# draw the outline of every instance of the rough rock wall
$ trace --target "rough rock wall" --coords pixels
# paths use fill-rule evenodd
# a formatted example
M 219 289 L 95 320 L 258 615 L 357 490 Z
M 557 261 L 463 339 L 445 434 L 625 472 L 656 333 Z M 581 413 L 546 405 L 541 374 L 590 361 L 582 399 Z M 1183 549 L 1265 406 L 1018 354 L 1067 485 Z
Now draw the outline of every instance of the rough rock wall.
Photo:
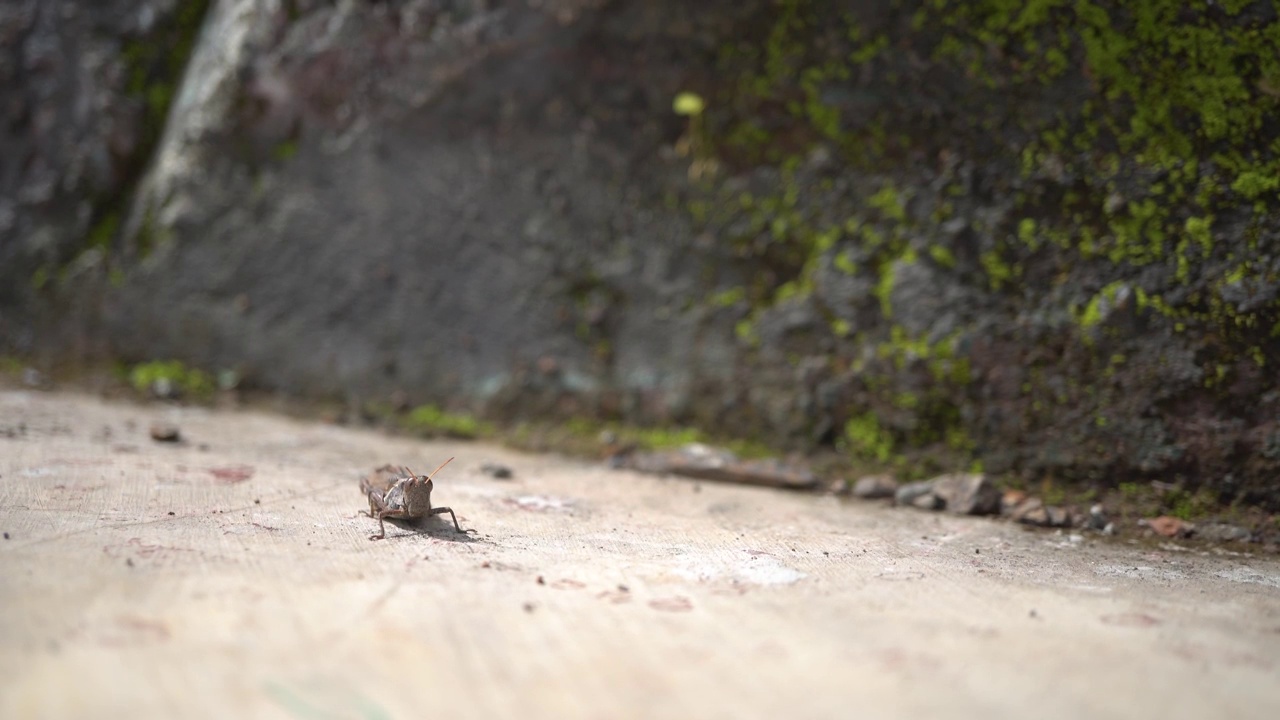
M 170 0 L 112 0 L 97 2 L 14 0 L 0 4 L 0 109 L 0 275 L 0 344 L 7 350 L 32 354 L 41 340 L 50 345 L 50 333 L 59 335 L 59 344 L 83 344 L 87 337 L 81 330 L 63 333 L 44 321 L 38 338 L 31 318 L 67 298 L 55 298 L 56 285 L 73 286 L 84 272 L 100 268 L 119 228 L 131 187 L 142 174 L 160 135 L 172 93 L 176 90 L 207 3 Z
M 217 4 L 157 161 L 132 215 L 127 278 L 107 299 L 108 334 L 118 351 L 135 357 L 170 356 L 237 370 L 254 383 L 295 393 L 379 399 L 399 389 L 415 400 L 501 408 L 504 413 L 586 412 L 670 422 L 680 418 L 697 379 L 723 377 L 734 371 L 731 335 L 703 336 L 709 311 L 693 307 L 705 269 L 721 254 L 706 238 L 698 248 L 679 199 L 688 163 L 669 152 L 684 125 L 670 110 L 672 98 L 710 54 L 704 39 L 726 33 L 733 16 L 728 3 L 694 17 L 677 3 L 390 3 L 282 4 L 245 0 Z
M 759 351 L 756 406 L 774 409 L 763 424 L 836 441 L 858 455 L 886 458 L 907 447 L 941 459 L 972 455 L 993 471 L 1111 483 L 1145 477 L 1209 486 L 1227 500 L 1280 501 L 1280 401 L 1275 372 L 1280 357 L 1280 55 L 1280 23 L 1272 3 L 1240 2 L 1195 6 L 1158 0 L 1131 3 L 1060 0 L 1022 4 L 929 1 L 865 4 L 779 3 L 773 16 L 720 53 L 721 84 L 699 89 L 712 98 L 702 134 L 705 155 L 726 169 L 691 209 L 704 230 L 737 248 L 746 265 L 774 272 L 718 297 L 742 314 L 738 336 Z M 779 402 L 798 385 L 807 389 L 799 403 Z
M 1278 239 L 1280 26 L 1271 3 L 1049 0 L 1016 7 L 999 2 L 636 2 L 617 0 L 335 2 L 220 0 L 213 8 L 153 166 L 122 219 L 99 282 L 81 281 L 58 296 L 101 301 L 103 336 L 124 360 L 176 357 L 210 368 L 235 368 L 251 383 L 301 394 L 443 402 L 499 415 L 584 414 L 647 423 L 682 423 L 796 447 L 833 445 L 865 460 L 951 467 L 978 462 L 995 472 L 1111 483 L 1143 476 L 1205 484 L 1227 499 L 1280 502 Z M 671 111 L 679 92 L 694 91 L 706 108 L 682 118 Z

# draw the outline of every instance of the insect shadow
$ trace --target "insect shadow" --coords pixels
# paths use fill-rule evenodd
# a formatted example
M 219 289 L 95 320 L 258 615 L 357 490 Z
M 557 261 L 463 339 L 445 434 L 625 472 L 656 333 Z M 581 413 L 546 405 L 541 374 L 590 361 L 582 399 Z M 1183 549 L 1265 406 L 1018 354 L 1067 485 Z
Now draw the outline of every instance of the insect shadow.
M 423 535 L 444 541 L 462 543 L 468 543 L 481 542 L 481 539 L 470 534 L 476 531 L 470 529 L 460 533 L 438 517 L 403 519 L 395 518 L 386 518 L 387 523 L 409 532 L 387 535 L 384 539 L 388 541 L 406 539 Z

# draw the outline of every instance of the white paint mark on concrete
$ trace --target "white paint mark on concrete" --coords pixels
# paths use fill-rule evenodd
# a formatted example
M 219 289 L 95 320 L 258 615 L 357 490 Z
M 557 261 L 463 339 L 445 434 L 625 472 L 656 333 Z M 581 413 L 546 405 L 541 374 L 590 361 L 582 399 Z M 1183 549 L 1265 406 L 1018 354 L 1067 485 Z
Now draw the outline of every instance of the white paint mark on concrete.
M 689 580 L 707 582 L 725 579 L 738 582 L 764 586 L 793 584 L 804 578 L 806 574 L 786 565 L 772 556 L 757 554 L 735 563 L 719 563 L 712 561 L 691 561 L 673 570 L 676 575 Z
M 1267 575 L 1247 566 L 1242 566 L 1228 570 L 1218 571 L 1215 575 L 1233 582 L 1257 584 L 1280 589 L 1280 576 Z
M 1106 577 L 1121 577 L 1144 580 L 1186 580 L 1186 574 L 1177 570 L 1147 566 L 1113 565 L 1102 565 L 1094 568 L 1096 574 Z

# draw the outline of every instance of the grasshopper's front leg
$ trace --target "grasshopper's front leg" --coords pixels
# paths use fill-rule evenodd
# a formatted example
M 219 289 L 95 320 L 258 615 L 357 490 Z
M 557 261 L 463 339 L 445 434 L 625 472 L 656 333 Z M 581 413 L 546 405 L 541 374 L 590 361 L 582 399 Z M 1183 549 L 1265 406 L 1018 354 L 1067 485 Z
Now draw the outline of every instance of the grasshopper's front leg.
M 438 515 L 447 512 L 449 513 L 455 526 L 456 532 L 463 533 L 454 513 L 450 507 L 434 507 L 429 513 L 429 515 Z
M 387 512 L 387 507 L 382 497 L 372 490 L 367 493 L 370 505 L 369 516 L 378 520 L 380 529 L 379 534 L 370 536 L 369 540 L 385 539 L 385 525 L 383 517 Z

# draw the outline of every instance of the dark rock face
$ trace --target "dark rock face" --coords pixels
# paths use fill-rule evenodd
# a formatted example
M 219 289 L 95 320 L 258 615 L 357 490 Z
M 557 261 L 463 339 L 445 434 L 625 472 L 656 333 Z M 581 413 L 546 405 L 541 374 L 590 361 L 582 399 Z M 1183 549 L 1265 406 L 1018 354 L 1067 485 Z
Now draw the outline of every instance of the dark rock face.
M 172 356 L 241 369 L 246 378 L 293 393 L 380 397 L 401 388 L 415 398 L 487 406 L 500 413 L 596 413 L 668 422 L 687 414 L 691 387 L 733 376 L 731 335 L 706 331 L 710 311 L 688 307 L 720 253 L 694 237 L 680 206 L 667 204 L 667 190 L 682 185 L 688 164 L 663 152 L 682 131 L 669 106 L 686 73 L 681 57 L 655 62 L 649 46 L 681 46 L 680 9 L 627 4 L 600 11 L 591 3 L 549 3 L 537 10 L 520 3 L 445 9 L 436 2 L 317 7 L 291 22 L 258 14 L 249 1 L 210 20 L 226 36 L 245 36 L 246 49 L 211 48 L 192 62 L 210 75 L 196 80 L 193 104 L 178 107 L 170 138 L 134 218 L 143 245 L 155 247 L 110 299 L 107 316 L 114 347 L 139 356 Z M 684 52 L 691 67 L 704 51 L 692 45 Z M 647 61 L 643 84 L 629 76 Z
M 871 460 L 908 452 L 925 467 L 960 467 L 980 460 L 986 473 L 1110 482 L 1137 475 L 1208 484 L 1225 497 L 1278 505 L 1280 330 L 1280 159 L 1275 156 L 1280 81 L 1261 50 L 1280 22 L 1268 4 L 1174 12 L 1156 0 L 1098 6 L 1087 18 L 1065 5 L 1022 17 L 998 3 L 636 2 L 622 0 L 310 2 L 214 2 L 156 153 L 146 143 L 148 82 L 127 79 L 129 38 L 166 38 L 180 57 L 184 5 L 132 3 L 9 3 L 0 13 L 0 33 L 25 39 L 6 59 L 7 145 L 25 159 L 0 177 L 0 351 L 66 345 L 67 318 L 85 322 L 118 358 L 178 358 L 213 369 L 233 368 L 250 383 L 297 394 L 444 403 L 507 418 L 573 415 L 686 424 L 803 449 L 830 444 Z M 684 90 L 707 100 L 701 116 L 676 116 L 671 103 Z M 43 267 L 45 300 L 33 306 L 30 279 Z
M 169 0 L 108 0 L 101 2 L 14 0 L 0 5 L 0 156 L 0 274 L 0 349 L 30 353 L 52 343 L 47 335 L 55 332 L 63 343 L 84 339 L 82 334 L 59 331 L 55 322 L 43 324 L 39 340 L 29 318 L 46 310 L 56 283 L 72 285 L 88 270 L 101 270 L 127 204 L 129 187 L 140 176 L 159 137 L 169 97 L 176 88 L 206 3 Z

